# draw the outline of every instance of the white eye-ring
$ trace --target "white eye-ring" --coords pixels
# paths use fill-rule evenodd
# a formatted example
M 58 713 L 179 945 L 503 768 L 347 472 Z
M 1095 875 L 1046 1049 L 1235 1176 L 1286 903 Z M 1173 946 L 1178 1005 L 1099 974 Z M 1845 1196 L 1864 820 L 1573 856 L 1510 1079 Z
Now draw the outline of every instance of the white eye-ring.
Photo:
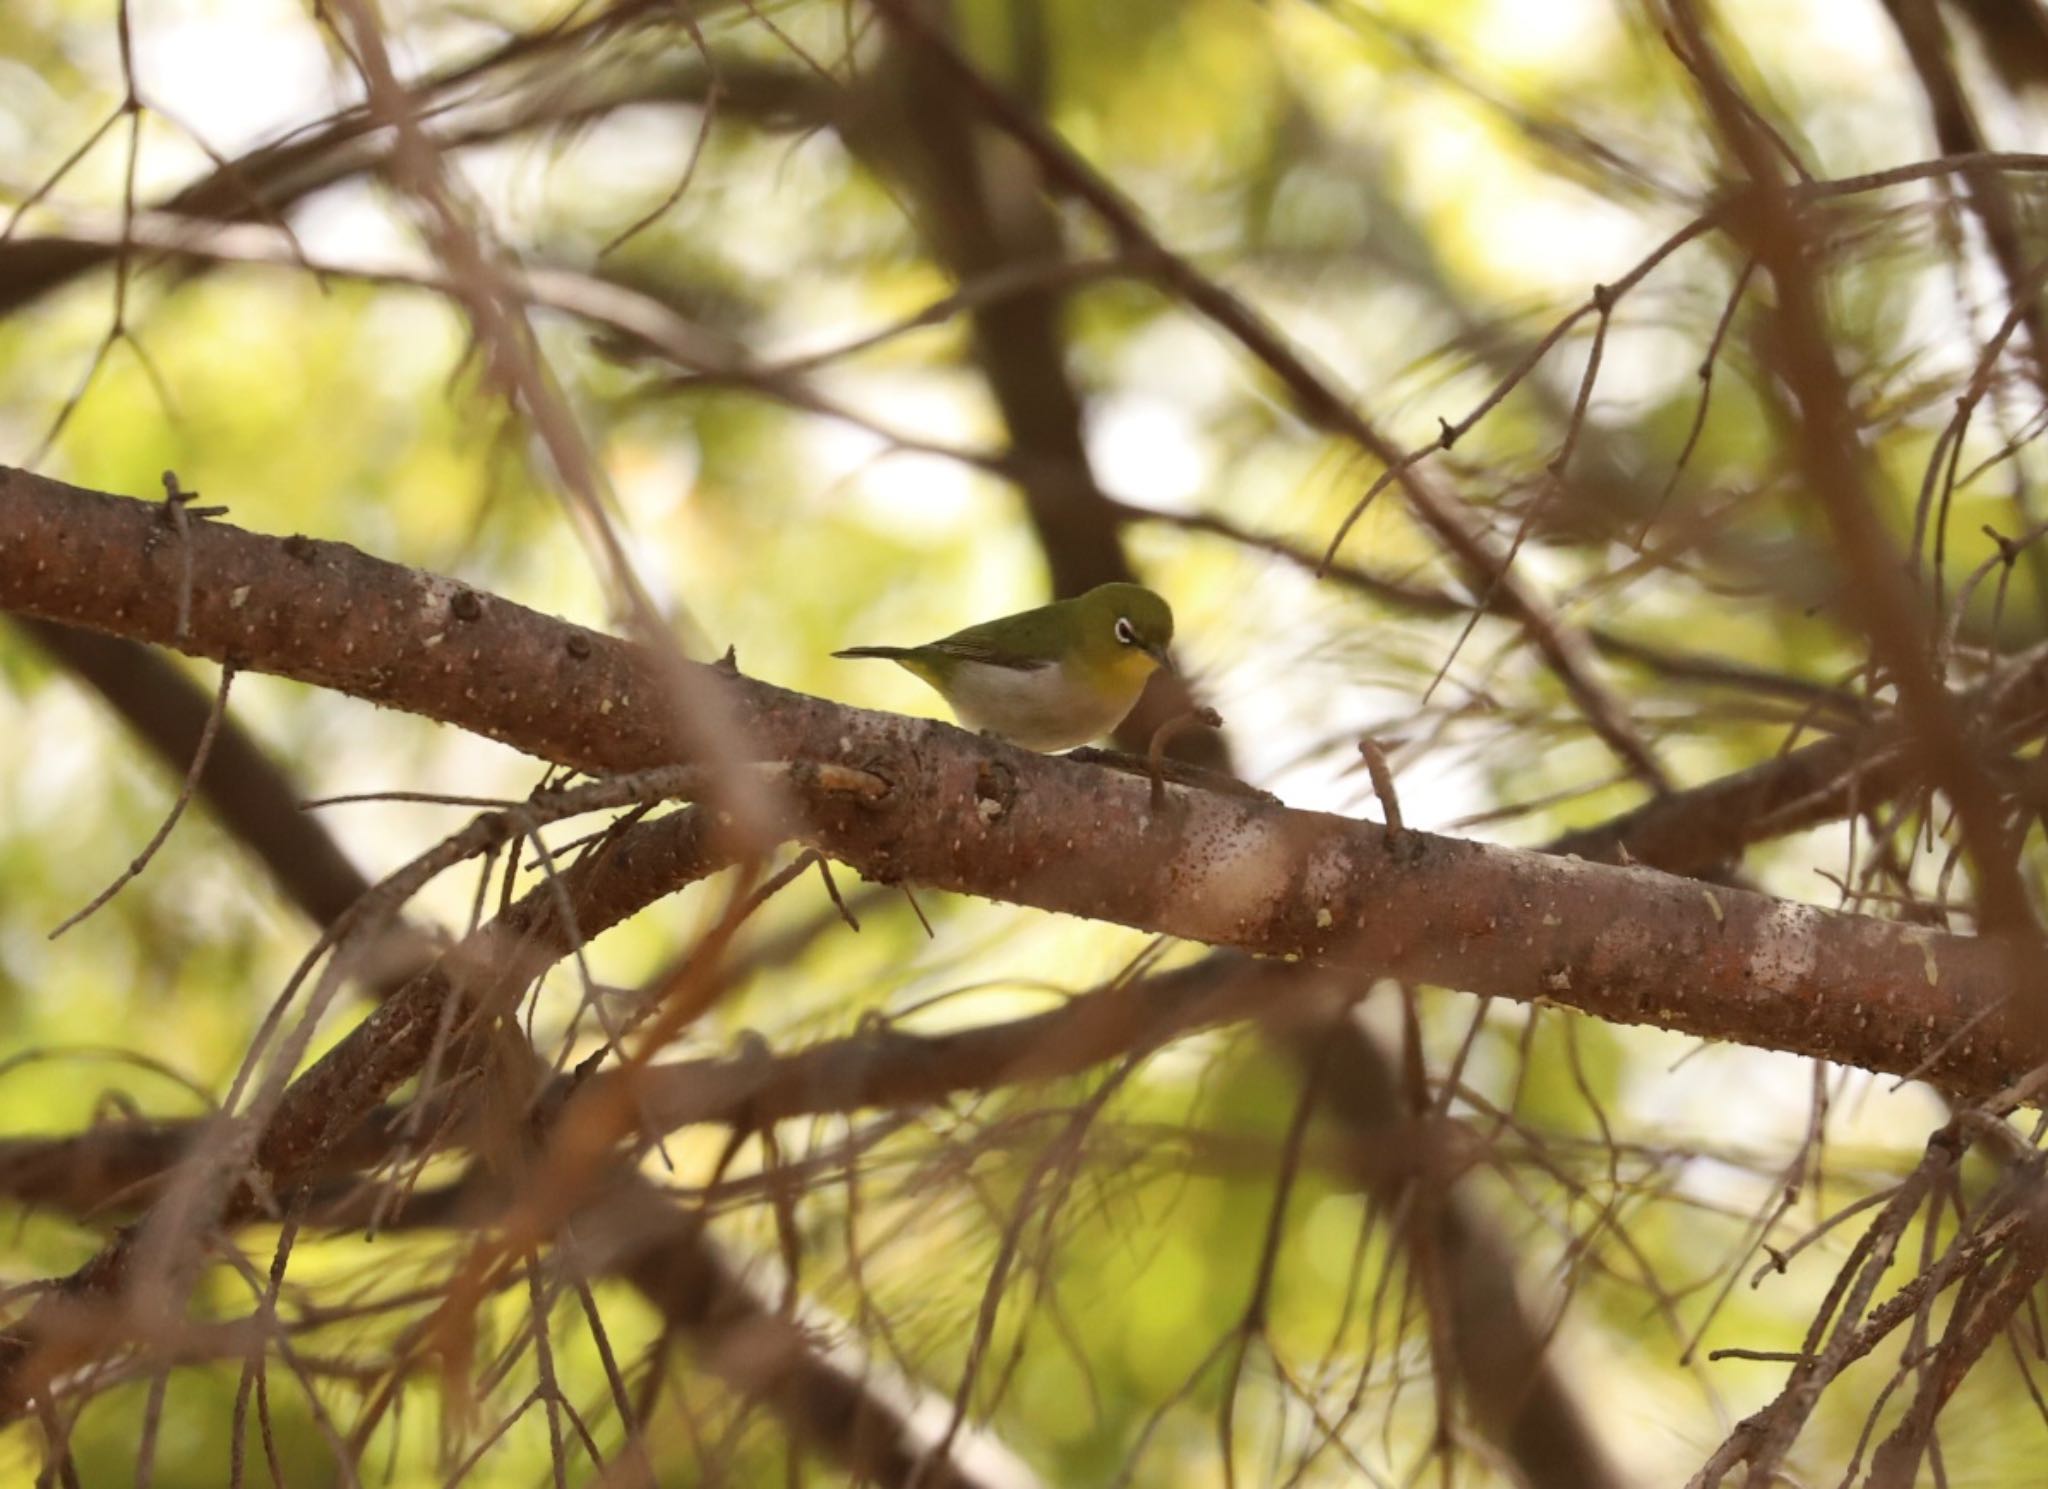
M 1117 640 L 1121 643 L 1127 645 L 1136 645 L 1136 635 L 1130 621 L 1126 618 L 1120 618 L 1116 621 L 1114 631 Z

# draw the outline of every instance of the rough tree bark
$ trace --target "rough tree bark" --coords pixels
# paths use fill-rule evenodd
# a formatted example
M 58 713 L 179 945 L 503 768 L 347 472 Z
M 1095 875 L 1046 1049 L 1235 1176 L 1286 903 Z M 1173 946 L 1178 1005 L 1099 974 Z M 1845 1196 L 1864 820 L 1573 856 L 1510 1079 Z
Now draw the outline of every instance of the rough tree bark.
M 2007 1003 L 2033 983 L 2008 943 L 1842 914 L 1632 868 L 1598 865 L 1372 825 L 1175 786 L 1154 810 L 1145 783 L 1098 768 L 1016 751 L 934 723 L 852 709 L 704 667 L 695 683 L 721 688 L 751 756 L 853 766 L 890 783 L 880 803 L 808 802 L 809 840 L 879 881 L 903 880 L 1222 945 L 1525 1001 L 1557 1002 L 1604 1018 L 1773 1048 L 1979 1091 L 2003 1085 L 2039 1061 L 2044 1041 Z M 558 763 L 605 774 L 676 762 L 688 733 L 656 659 L 625 643 L 333 543 L 260 537 L 218 522 L 198 523 L 181 539 L 153 505 L 82 491 L 20 472 L 0 472 L 0 606 L 298 678 L 469 728 Z M 190 573 L 189 630 L 178 635 L 179 593 Z

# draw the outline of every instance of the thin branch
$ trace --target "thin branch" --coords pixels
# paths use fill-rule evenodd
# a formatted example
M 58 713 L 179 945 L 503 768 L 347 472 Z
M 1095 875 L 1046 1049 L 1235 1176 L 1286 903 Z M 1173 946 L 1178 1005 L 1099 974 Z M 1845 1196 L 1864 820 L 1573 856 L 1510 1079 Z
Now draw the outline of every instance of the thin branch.
M 53 941 L 104 906 L 126 885 L 140 875 L 162 846 L 181 817 L 205 771 L 221 723 L 225 716 L 228 697 L 235 671 L 233 660 L 223 661 L 217 696 L 202 731 L 189 769 L 171 808 L 147 844 L 120 875 L 83 907 L 68 917 L 48 934 Z

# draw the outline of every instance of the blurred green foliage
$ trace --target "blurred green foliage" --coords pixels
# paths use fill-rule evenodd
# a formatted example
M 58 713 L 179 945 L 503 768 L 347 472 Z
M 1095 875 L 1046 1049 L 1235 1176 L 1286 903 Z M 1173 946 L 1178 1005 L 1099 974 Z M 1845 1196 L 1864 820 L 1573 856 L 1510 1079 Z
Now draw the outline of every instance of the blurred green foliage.
M 963 44 L 1146 210 L 1167 241 L 1270 315 L 1406 446 L 1474 406 L 1551 324 L 1696 213 L 1716 176 L 1683 75 L 1640 22 L 1599 6 L 961 2 Z M 1157 1412 L 1137 1483 L 1218 1482 L 1217 1423 L 1302 1084 L 1299 1068 L 1241 1031 L 1192 1036 L 1134 1066 L 939 1107 L 875 1144 L 861 1164 L 857 1270 L 848 1265 L 849 1193 L 822 1182 L 801 1203 L 807 1294 L 830 1335 L 886 1318 L 898 1362 L 950 1399 L 1011 1214 L 1028 1211 L 973 1403 L 1049 1484 L 1114 1482 Z M 596 625 L 608 598 L 555 499 L 558 483 L 442 297 L 345 272 L 418 236 L 387 185 L 355 177 L 289 211 L 323 277 L 293 267 L 126 265 L 125 332 L 109 346 L 117 273 L 105 265 L 0 317 L 0 458 L 22 462 L 61 424 L 40 468 L 87 487 L 153 496 L 166 469 L 248 528 L 340 540 Z M 605 469 L 633 558 L 679 621 L 755 676 L 864 705 L 931 714 L 937 702 L 907 677 L 830 661 L 836 645 L 919 638 L 1043 598 L 1045 565 L 1015 486 L 987 467 L 890 445 L 889 432 L 1001 458 L 1010 438 L 959 318 L 890 338 L 800 379 L 844 418 L 743 378 L 659 365 L 608 330 L 550 310 L 536 333 Z M 1783 1370 L 1705 1357 L 1720 1344 L 1790 1348 L 1849 1240 L 1841 1234 L 1752 1290 L 1750 1238 L 1801 1149 L 1813 1077 L 1801 1062 L 1522 1010 L 1499 1011 L 1464 1055 L 1471 1000 L 1426 990 L 1419 1004 L 1432 1072 L 1464 1062 L 1459 1110 L 1515 1154 L 1468 1185 L 1510 1241 L 1535 1313 L 1563 1312 L 1553 1360 L 1641 1482 L 1678 1482 Z M 1741 265 L 1713 242 L 1687 247 L 1618 306 L 1567 483 L 1549 483 L 1594 331 L 1586 320 L 1491 417 L 1433 462 L 1575 623 L 1828 687 L 1851 687 L 1859 663 L 1816 511 L 1789 483 L 1746 317 L 1720 347 L 1703 431 L 1674 481 L 1703 389 L 1697 370 Z M 903 194 L 842 125 L 881 39 L 854 9 L 808 2 L 706 12 L 713 54 L 823 96 L 785 114 L 733 84 L 692 167 L 701 112 L 654 102 L 460 152 L 466 186 L 509 256 L 635 292 L 770 368 L 910 317 L 954 290 Z M 311 934 L 253 861 L 195 811 L 134 885 L 65 939 L 44 934 L 124 868 L 177 788 L 72 681 L 11 637 L 0 651 L 0 1133 L 64 1134 L 125 1113 L 190 1116 L 221 1095 Z M 1385 605 L 1229 539 L 1159 521 L 1125 529 L 1134 567 L 1174 600 L 1189 672 L 1225 715 L 1239 768 L 1299 804 L 1365 813 L 1358 735 L 1394 738 L 1407 820 L 1534 843 L 1642 799 L 1511 628 Z M 1108 494 L 1169 515 L 1210 514 L 1317 556 L 1379 468 L 1301 425 L 1264 371 L 1151 285 L 1096 275 L 1065 299 L 1066 352 Z M 682 1053 L 724 1050 L 747 1029 L 786 1049 L 900 1015 L 914 1029 L 996 1021 L 1115 975 L 1144 945 L 1134 934 L 932 895 L 871 899 L 858 937 L 825 923 L 816 879 L 801 880 L 746 928 L 739 954 L 800 942 L 692 1028 Z M 1275 1483 L 1314 1430 L 1273 1364 L 1334 1412 L 1362 1379 L 1364 1460 L 1398 1480 L 1429 1443 L 1428 1346 L 1390 1222 L 1358 1197 L 1320 1124 L 1289 1189 L 1267 1320 L 1235 1386 L 1242 1471 Z M 1901 534 L 1997 293 L 1960 272 L 1926 192 L 1832 208 L 1854 246 L 1827 282 L 1839 358 L 1856 379 L 1888 514 Z M 268 87 L 234 109 L 238 79 L 324 52 L 314 21 L 268 0 L 187 0 L 131 13 L 145 101 L 144 203 L 206 167 L 176 124 L 189 110 L 230 154 L 353 98 L 345 68 L 275 117 Z M 1791 139 L 1828 176 L 1930 154 L 1915 93 L 1876 13 L 1744 3 L 1724 16 Z M 232 704 L 308 797 L 389 789 L 520 796 L 540 777 L 535 761 L 340 697 L 252 676 Z M 0 40 L 0 207 L 24 201 L 121 99 L 111 5 L 13 0 Z M 1785 700 L 1621 660 L 1607 673 L 1681 784 L 1768 760 L 1808 719 Z M 1931 1118 L 1926 1095 L 1834 1073 L 1826 1160 L 1779 1240 L 1910 1166 Z M 758 1421 L 727 1444 L 736 1404 L 685 1358 L 652 1433 L 665 1482 L 689 1482 L 719 1452 L 746 1483 L 778 1479 L 784 1450 Z M 233 1361 L 173 1373 L 160 1416 L 156 1485 L 223 1483 L 240 1370 Z M 393 1234 L 299 1241 L 294 1285 L 361 1301 L 433 1279 L 455 1241 Z M 2032 1408 L 2007 1363 L 1969 1385 L 1970 1428 L 1946 1448 L 1953 1483 L 2031 1484 Z M 724 905 L 718 884 L 681 895 L 590 948 L 597 981 L 631 987 L 687 948 Z M 366 1447 L 363 1473 L 393 1486 L 443 1482 L 440 1384 L 422 1371 Z M 1342 549 L 1381 577 L 1462 596 L 1471 591 L 1389 493 Z M 552 9 L 420 5 L 392 15 L 418 71 L 476 53 Z M 1998 466 L 1956 495 L 1942 574 L 1950 587 L 2036 518 Z M 330 825 L 367 873 L 388 871 L 464 818 L 444 806 L 336 807 Z M 140 1367 L 74 1425 L 85 1482 L 124 1482 L 151 1386 Z M 116 127 L 18 228 L 23 239 L 122 202 L 126 131 Z M 273 1362 L 267 1388 L 289 1483 L 338 1483 L 313 1406 Z M 1774 890 L 1831 904 L 1850 846 L 1823 831 L 1774 846 L 1752 866 Z M 95 1231 L 21 1213 L 4 1250 L 16 1276 L 60 1273 L 92 1252 Z M 528 1411 L 465 1482 L 527 1486 L 545 1474 L 547 1426 Z M 412 1312 L 401 1304 L 313 1335 L 308 1347 L 376 1369 Z M 617 1445 L 591 1336 L 562 1305 L 556 1369 Z M 1862 1368 L 1805 1448 L 1820 1468 L 1849 1454 L 1883 1360 Z M 720 1216 L 719 1235 L 775 1290 L 778 1219 L 758 1202 Z M 2044 596 L 2019 582 L 2001 612 L 1981 588 L 1965 635 L 2036 639 Z M 603 1288 L 614 1353 L 637 1366 L 659 1330 L 642 1300 Z M 686 1191 L 712 1177 L 723 1135 L 675 1136 L 660 1178 Z M 1966 436 L 1964 470 L 2001 450 L 2025 409 L 2006 395 Z M 372 1387 L 340 1368 L 320 1377 L 320 1406 L 343 1430 Z M 565 968 L 539 1001 L 540 1032 L 561 1036 L 579 992 Z M 451 878 L 415 914 L 459 928 L 476 886 Z M 1070 202 L 1056 212 L 1071 253 L 1116 251 Z M 498 1345 L 528 1323 L 518 1289 L 489 1307 Z M 0 1474 L 32 1473 L 35 1439 L 0 1438 Z M 240 1317 L 247 1284 L 211 1281 L 205 1307 Z M 821 1123 L 785 1142 L 827 1148 L 861 1123 Z M 694 62 L 680 26 L 638 50 Z M 689 171 L 680 200 L 606 252 Z M 593 48 L 564 69 L 640 66 Z M 1384 988 L 1364 1017 L 1398 1038 Z M 1473 1453 L 1461 1481 L 1507 1481 Z

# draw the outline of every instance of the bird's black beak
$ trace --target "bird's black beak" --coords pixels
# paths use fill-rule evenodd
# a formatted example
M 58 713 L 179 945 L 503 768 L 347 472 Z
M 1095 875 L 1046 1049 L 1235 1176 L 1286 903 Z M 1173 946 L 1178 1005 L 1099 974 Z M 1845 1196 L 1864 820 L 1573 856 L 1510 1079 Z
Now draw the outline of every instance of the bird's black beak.
M 1167 649 L 1164 645 L 1156 644 L 1150 644 L 1143 647 L 1147 654 L 1151 656 L 1160 667 L 1169 673 L 1173 673 L 1177 671 L 1172 662 Z

